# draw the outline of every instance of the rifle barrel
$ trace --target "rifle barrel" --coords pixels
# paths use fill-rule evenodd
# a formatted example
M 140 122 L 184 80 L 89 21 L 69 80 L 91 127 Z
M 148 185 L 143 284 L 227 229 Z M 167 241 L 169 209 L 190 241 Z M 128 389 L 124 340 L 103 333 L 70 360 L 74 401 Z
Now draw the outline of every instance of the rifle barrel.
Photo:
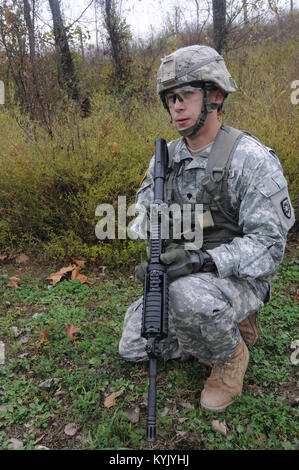
M 154 442 L 156 435 L 156 387 L 157 365 L 157 358 L 150 358 L 149 363 L 149 382 L 148 403 L 148 407 L 147 428 L 147 432 L 146 437 L 148 442 Z

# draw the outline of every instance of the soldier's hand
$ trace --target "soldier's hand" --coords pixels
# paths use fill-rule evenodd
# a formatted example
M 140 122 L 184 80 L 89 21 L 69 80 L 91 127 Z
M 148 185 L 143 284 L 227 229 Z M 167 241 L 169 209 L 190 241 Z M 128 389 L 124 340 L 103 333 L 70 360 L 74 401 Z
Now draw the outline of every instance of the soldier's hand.
M 160 259 L 163 264 L 167 266 L 167 272 L 169 281 L 172 281 L 182 276 L 189 275 L 193 273 L 199 272 L 204 262 L 201 252 L 196 252 L 185 250 L 181 247 L 179 248 L 171 249 L 167 251 L 160 256 Z
M 147 269 L 148 263 L 145 261 L 144 260 L 141 264 L 136 266 L 135 269 L 135 277 L 142 283 L 144 282 L 144 278 L 147 271 Z

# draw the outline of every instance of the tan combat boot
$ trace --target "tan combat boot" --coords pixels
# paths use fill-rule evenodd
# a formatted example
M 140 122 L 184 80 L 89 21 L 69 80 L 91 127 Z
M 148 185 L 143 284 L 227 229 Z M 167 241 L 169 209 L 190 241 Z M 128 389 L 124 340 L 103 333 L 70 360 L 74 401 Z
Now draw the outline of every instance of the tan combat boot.
M 211 374 L 207 380 L 201 395 L 201 406 L 206 409 L 213 411 L 223 411 L 233 402 L 233 398 L 242 394 L 243 380 L 248 365 L 249 357 L 249 353 L 245 343 L 242 339 L 240 344 L 237 348 L 234 353 L 228 360 L 217 363 L 213 366 Z
M 250 315 L 244 320 L 242 322 L 238 323 L 238 327 L 241 335 L 246 344 L 254 345 L 261 344 L 259 327 L 257 322 L 257 318 L 258 312 L 255 312 Z

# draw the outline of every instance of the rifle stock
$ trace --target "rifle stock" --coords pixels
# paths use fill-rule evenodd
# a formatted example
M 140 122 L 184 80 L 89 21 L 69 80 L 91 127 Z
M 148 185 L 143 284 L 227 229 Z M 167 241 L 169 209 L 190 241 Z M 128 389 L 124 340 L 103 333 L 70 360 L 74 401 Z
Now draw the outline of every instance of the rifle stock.
M 151 217 L 151 227 L 150 258 L 144 282 L 143 308 L 142 327 L 141 336 L 147 339 L 146 349 L 149 359 L 149 381 L 148 404 L 147 430 L 146 437 L 149 442 L 155 441 L 156 435 L 156 390 L 157 360 L 161 354 L 159 342 L 168 335 L 168 283 L 166 269 L 164 265 L 160 262 L 160 256 L 164 251 L 164 242 L 162 238 L 162 233 L 161 210 L 164 204 L 164 187 L 168 162 L 168 150 L 166 141 L 158 138 L 155 142 L 154 196 L 154 202 L 151 207 L 151 210 L 156 213 L 154 218 Z

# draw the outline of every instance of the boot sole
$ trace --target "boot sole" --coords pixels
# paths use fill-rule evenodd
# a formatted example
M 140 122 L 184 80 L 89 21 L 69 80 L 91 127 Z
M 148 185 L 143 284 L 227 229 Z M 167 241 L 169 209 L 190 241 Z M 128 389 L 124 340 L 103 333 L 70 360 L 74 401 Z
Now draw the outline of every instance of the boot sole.
M 218 407 L 214 407 L 206 406 L 201 402 L 200 403 L 201 407 L 206 410 L 216 412 L 221 412 L 223 411 L 233 403 L 233 400 L 230 401 L 230 402 L 224 405 Z M 240 394 L 236 396 L 241 396 L 241 394 Z

